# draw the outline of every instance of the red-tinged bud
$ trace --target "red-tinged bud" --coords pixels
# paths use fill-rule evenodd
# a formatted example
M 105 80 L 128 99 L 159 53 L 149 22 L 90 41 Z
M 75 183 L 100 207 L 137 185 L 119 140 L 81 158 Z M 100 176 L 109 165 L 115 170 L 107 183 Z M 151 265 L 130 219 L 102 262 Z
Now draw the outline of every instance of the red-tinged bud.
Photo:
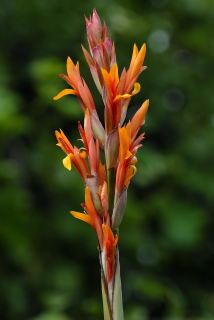
M 102 94 L 102 87 L 101 82 L 102 84 L 102 79 L 101 72 L 98 66 L 96 61 L 94 60 L 93 59 L 87 50 L 82 45 L 82 49 L 87 62 L 90 68 L 92 76 L 99 92 Z
M 100 68 L 94 67 L 96 66 L 91 66 L 90 68 L 92 76 L 94 80 L 96 86 L 100 94 L 102 94 L 102 80 L 101 73 L 99 69 Z
M 101 45 L 98 44 L 97 46 L 92 49 L 92 54 L 94 59 L 97 63 L 100 66 L 104 67 L 103 65 L 103 61 L 102 50 Z
M 108 38 L 107 37 L 104 41 L 104 46 L 106 50 L 108 56 L 112 58 L 111 61 L 111 65 L 112 63 L 111 68 L 116 61 L 116 59 L 114 45 L 110 39 Z
M 103 26 L 96 11 L 96 10 L 94 10 L 93 14 L 88 20 L 86 17 L 86 24 L 87 38 L 91 55 L 93 57 L 89 57 L 88 53 L 84 49 L 85 53 L 86 59 L 89 64 L 90 68 L 96 61 L 97 74 L 99 69 L 99 68 L 103 68 L 109 71 L 113 65 L 116 61 L 115 49 L 112 41 L 108 34 L 107 28 L 104 22 Z
M 124 215 L 125 207 L 126 209 L 127 197 L 127 189 L 125 188 L 116 201 L 113 211 L 112 218 L 112 229 L 115 230 L 119 227 L 122 221 Z
M 98 139 L 101 146 L 104 146 L 105 140 L 105 131 L 101 122 L 100 121 L 98 116 L 96 112 L 94 112 L 90 114 L 91 120 L 92 129 L 95 137 Z
M 119 138 L 118 131 L 119 130 L 115 129 L 107 136 L 105 146 L 105 152 L 107 169 L 114 168 L 115 168 L 117 163 L 118 158 L 119 142 Z
M 103 28 L 99 17 L 95 9 L 94 8 L 92 16 L 90 16 L 89 21 L 86 17 L 86 28 L 88 41 L 91 48 L 97 44 L 100 40 L 102 36 Z

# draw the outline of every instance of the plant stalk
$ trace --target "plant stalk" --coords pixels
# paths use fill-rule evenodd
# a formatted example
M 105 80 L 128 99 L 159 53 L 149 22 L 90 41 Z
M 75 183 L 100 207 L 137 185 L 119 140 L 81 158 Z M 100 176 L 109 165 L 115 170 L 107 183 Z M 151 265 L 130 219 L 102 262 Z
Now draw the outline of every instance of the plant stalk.
M 113 277 L 109 283 L 107 281 L 105 271 L 105 257 L 106 256 L 101 253 L 100 257 L 101 269 L 101 278 L 102 292 L 103 306 L 104 316 L 104 320 L 124 320 L 123 306 L 122 297 L 121 281 L 120 272 L 119 251 L 118 247 L 117 249 L 116 254 L 116 260 L 114 273 Z

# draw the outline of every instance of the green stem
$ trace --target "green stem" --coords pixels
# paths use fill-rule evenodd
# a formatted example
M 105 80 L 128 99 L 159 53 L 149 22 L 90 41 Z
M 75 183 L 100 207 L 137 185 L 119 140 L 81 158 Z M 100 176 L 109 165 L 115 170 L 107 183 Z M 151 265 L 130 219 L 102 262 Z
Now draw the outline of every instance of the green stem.
M 104 320 L 124 320 L 123 306 L 122 297 L 121 281 L 120 274 L 119 251 L 117 247 L 117 249 L 116 255 L 116 259 L 115 272 L 113 278 L 110 283 L 107 283 L 107 281 L 105 276 L 103 264 L 104 264 L 103 257 L 100 257 L 101 267 L 101 274 L 102 292 L 103 304 L 104 316 Z

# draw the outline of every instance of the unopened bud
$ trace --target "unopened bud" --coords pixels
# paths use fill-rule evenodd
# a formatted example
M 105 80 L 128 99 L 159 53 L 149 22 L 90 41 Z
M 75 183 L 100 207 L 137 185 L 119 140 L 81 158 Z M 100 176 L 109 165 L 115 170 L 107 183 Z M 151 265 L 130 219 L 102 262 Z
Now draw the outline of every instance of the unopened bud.
M 118 131 L 119 130 L 115 129 L 108 135 L 106 139 L 105 152 L 106 159 L 107 169 L 111 168 L 115 168 L 117 163 L 118 158 L 119 142 L 119 138 Z
M 105 132 L 103 126 L 100 121 L 97 114 L 94 112 L 90 114 L 91 118 L 91 123 L 93 132 L 95 136 L 99 141 L 102 146 L 104 146 L 105 138 Z
M 96 11 L 97 10 L 94 10 L 92 15 L 89 20 L 86 17 L 86 25 L 87 35 L 90 47 L 91 47 L 91 49 L 99 43 L 102 36 L 103 30 L 103 28 L 99 17 Z
M 125 207 L 126 209 L 127 197 L 127 189 L 125 188 L 117 200 L 113 210 L 112 219 L 112 229 L 115 230 L 119 227 L 122 221 L 124 215 Z

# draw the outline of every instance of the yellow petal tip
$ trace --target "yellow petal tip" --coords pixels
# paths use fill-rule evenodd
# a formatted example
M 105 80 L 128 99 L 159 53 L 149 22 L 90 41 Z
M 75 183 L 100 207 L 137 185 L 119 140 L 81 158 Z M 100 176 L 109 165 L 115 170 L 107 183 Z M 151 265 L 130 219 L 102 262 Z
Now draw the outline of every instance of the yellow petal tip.
M 71 171 L 72 168 L 71 163 L 70 155 L 68 155 L 61 161 L 63 162 L 63 166 L 68 170 Z

